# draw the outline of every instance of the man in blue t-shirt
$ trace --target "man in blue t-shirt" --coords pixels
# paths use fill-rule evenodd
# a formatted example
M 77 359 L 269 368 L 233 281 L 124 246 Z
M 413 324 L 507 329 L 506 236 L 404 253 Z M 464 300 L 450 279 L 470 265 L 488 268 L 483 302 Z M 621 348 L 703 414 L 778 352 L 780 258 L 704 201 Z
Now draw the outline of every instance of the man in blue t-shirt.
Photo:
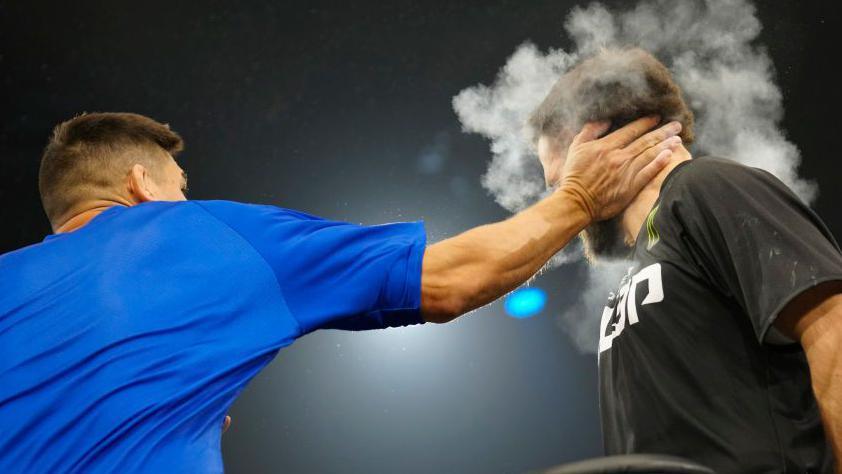
M 102 113 L 82 115 L 57 126 L 43 155 L 39 179 L 43 205 L 55 233 L 41 243 L 0 255 L 0 472 L 221 472 L 220 435 L 223 416 L 240 391 L 280 350 L 308 332 L 324 328 L 359 330 L 447 321 L 490 302 L 523 283 L 585 226 L 616 214 L 666 163 L 680 129 L 674 122 L 648 133 L 660 120 L 649 116 L 604 137 L 608 123 L 588 124 L 572 142 L 564 168 L 564 179 L 548 198 L 505 221 L 477 228 L 427 247 L 423 223 L 405 223 L 366 227 L 328 220 L 277 207 L 221 201 L 186 201 L 186 178 L 173 157 L 182 149 L 182 139 L 167 126 L 137 114 Z

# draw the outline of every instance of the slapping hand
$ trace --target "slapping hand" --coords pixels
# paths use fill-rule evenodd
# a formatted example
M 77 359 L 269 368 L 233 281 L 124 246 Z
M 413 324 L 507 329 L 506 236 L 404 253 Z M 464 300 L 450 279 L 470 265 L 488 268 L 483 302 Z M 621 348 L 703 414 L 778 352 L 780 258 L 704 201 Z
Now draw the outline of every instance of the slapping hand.
M 574 138 L 569 148 L 559 189 L 570 194 L 588 214 L 592 221 L 605 220 L 619 213 L 666 165 L 671 154 L 681 143 L 681 123 L 671 122 L 655 130 L 649 131 L 660 122 L 658 117 L 652 116 L 639 119 L 603 137 L 610 125 L 607 121 L 587 123 Z

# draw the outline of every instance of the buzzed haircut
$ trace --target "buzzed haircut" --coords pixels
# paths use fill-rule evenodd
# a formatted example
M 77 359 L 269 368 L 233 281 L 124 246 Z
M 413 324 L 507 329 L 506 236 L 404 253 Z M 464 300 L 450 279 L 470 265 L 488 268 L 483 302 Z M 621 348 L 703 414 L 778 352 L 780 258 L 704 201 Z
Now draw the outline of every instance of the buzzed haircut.
M 591 121 L 611 120 L 611 131 L 643 116 L 659 114 L 662 122 L 679 121 L 683 126 L 680 136 L 685 144 L 691 144 L 695 138 L 693 128 L 694 118 L 669 70 L 651 54 L 639 48 L 605 48 L 578 63 L 558 80 L 544 100 L 530 116 L 528 126 L 535 141 L 543 135 L 552 138 L 560 137 L 563 131 L 571 136 L 579 131 L 584 124 Z
M 50 221 L 54 224 L 77 204 L 115 190 L 124 180 L 134 164 L 140 164 L 148 169 L 153 178 L 161 176 L 167 159 L 166 153 L 174 156 L 184 149 L 183 139 L 167 125 L 142 115 L 131 113 L 84 113 L 56 126 L 43 153 L 39 173 L 39 188 L 43 206 Z

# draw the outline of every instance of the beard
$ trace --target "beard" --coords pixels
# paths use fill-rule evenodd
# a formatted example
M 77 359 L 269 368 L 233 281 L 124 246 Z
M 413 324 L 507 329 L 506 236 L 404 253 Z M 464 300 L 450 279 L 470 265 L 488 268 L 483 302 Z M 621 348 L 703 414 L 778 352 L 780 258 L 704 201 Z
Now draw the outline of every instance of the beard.
M 586 257 L 590 263 L 605 260 L 628 259 L 631 255 L 632 247 L 626 243 L 621 221 L 622 212 L 621 214 L 610 219 L 593 223 L 583 230 L 579 235 L 584 247 L 584 252 Z

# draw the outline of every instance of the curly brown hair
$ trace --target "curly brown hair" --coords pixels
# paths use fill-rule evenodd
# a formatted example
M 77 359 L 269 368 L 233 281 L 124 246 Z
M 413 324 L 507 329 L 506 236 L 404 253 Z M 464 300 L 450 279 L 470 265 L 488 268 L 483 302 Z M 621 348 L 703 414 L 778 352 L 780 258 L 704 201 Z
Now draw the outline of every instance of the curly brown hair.
M 662 63 L 651 54 L 639 48 L 615 48 L 602 50 L 580 62 L 559 79 L 546 97 L 530 116 L 528 125 L 535 141 L 541 136 L 558 137 L 566 130 L 572 136 L 588 121 L 611 120 L 611 130 L 616 129 L 640 117 L 656 114 L 660 115 L 662 123 L 677 121 L 683 125 L 680 135 L 685 145 L 694 141 L 694 116 L 682 97 L 682 92 L 673 80 L 671 73 Z

